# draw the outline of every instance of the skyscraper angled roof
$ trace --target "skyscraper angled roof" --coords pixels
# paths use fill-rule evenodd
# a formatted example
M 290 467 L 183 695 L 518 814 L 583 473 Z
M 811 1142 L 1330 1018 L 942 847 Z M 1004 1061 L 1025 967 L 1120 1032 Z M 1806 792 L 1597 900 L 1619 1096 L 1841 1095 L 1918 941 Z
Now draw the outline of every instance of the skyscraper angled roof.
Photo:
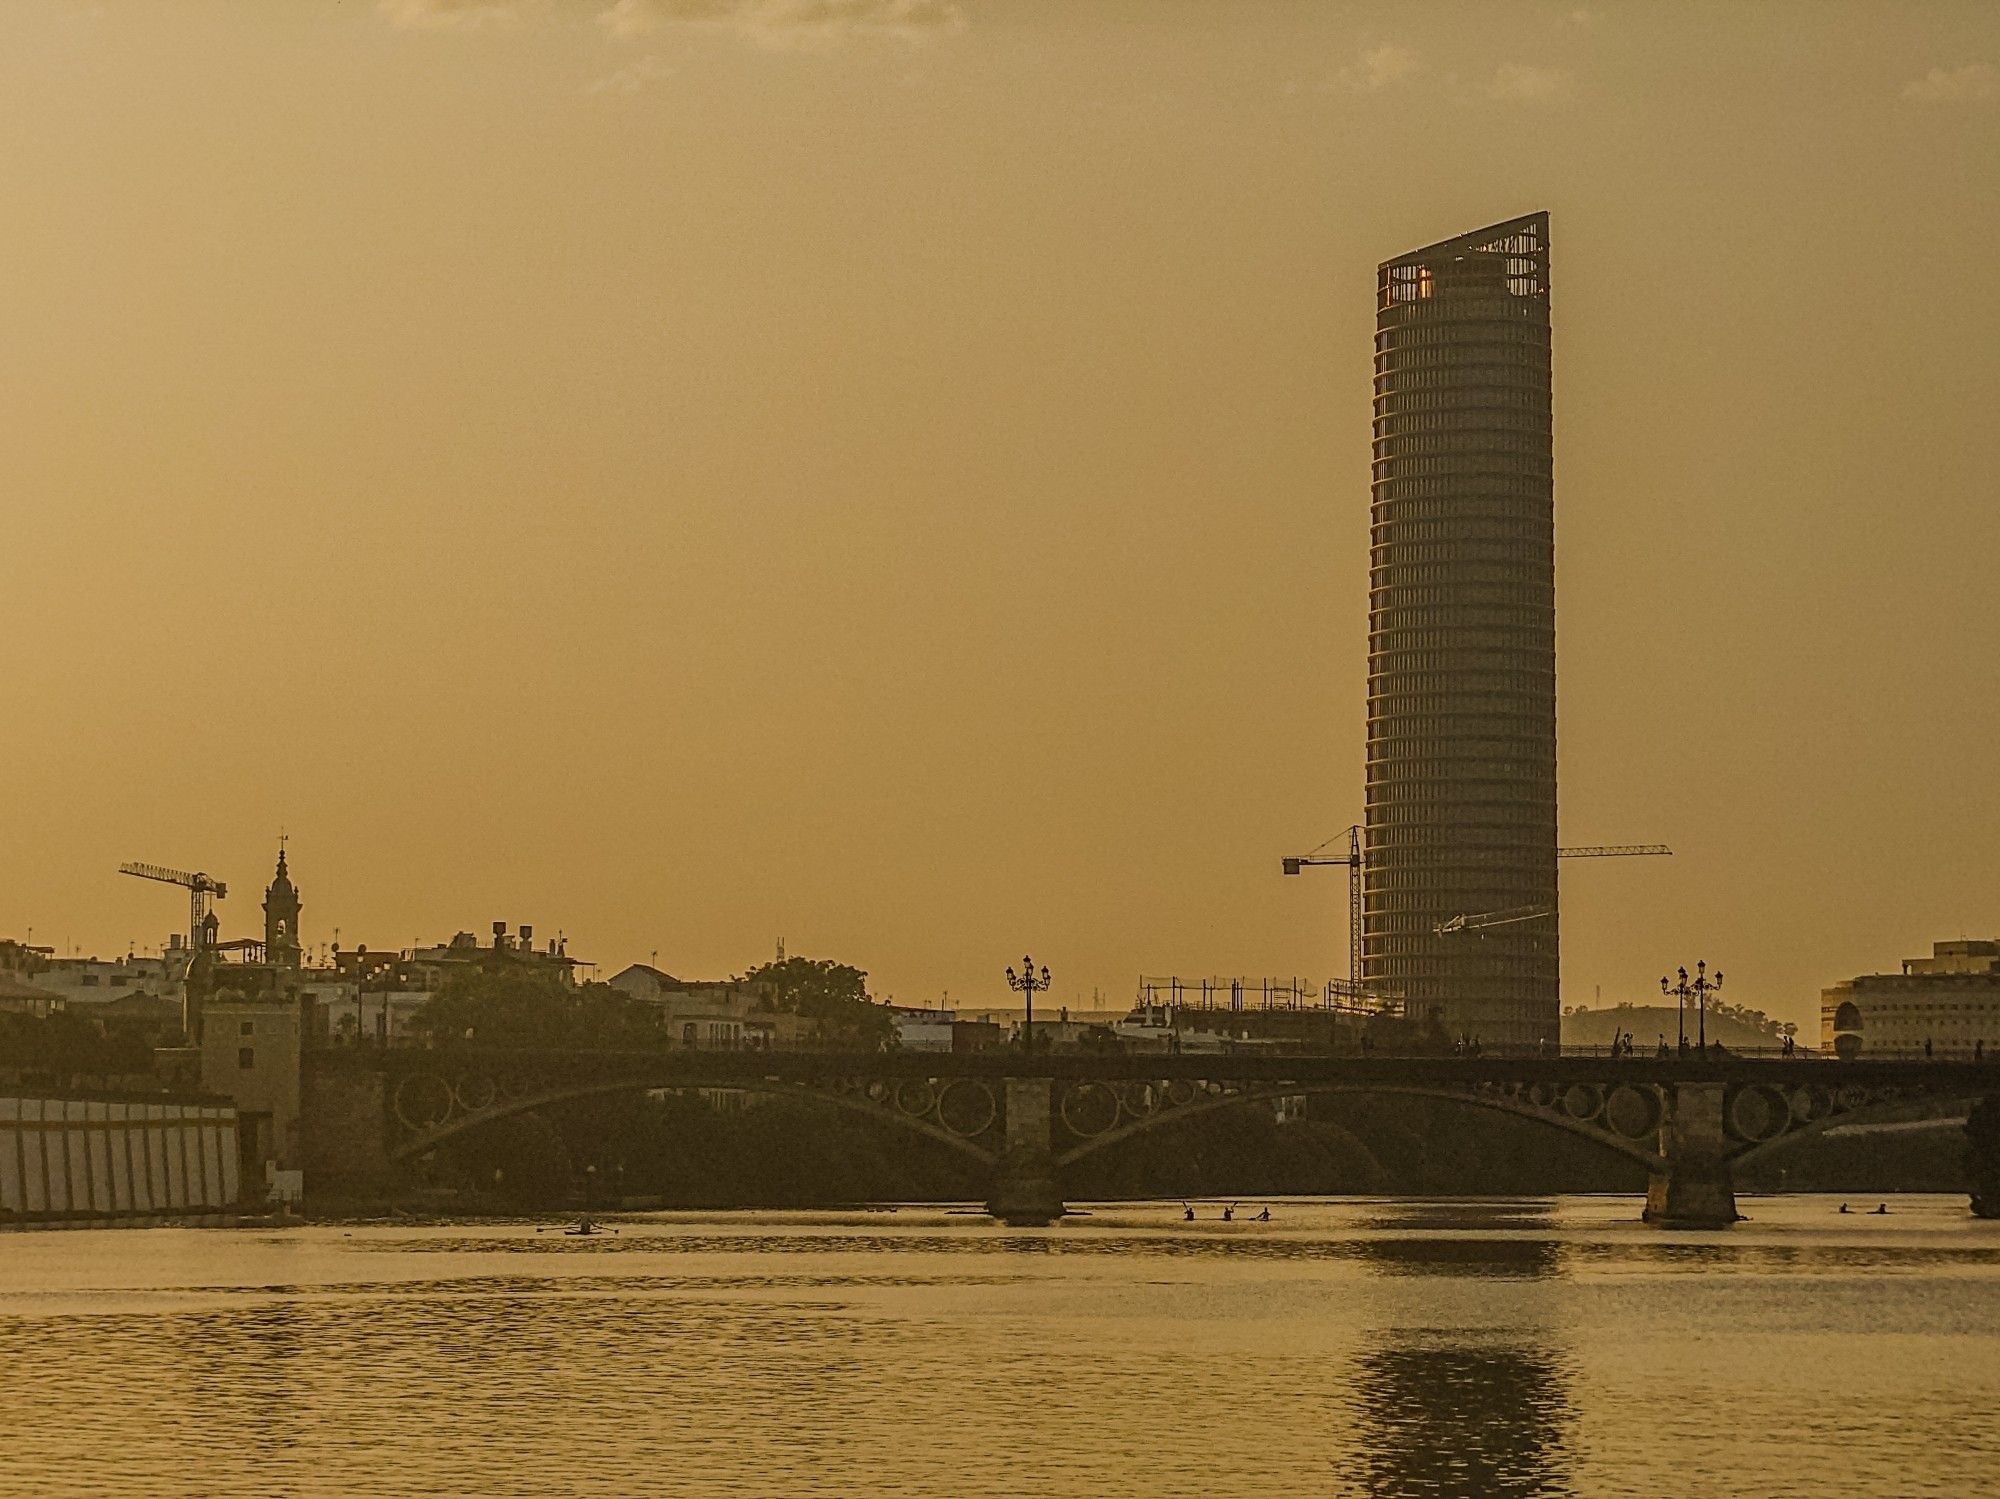
M 1404 253 L 1378 266 L 1382 305 L 1413 300 L 1429 294 L 1424 271 L 1472 256 L 1505 256 L 1507 289 L 1517 296 L 1547 297 L 1549 290 L 1549 212 L 1537 211 Z

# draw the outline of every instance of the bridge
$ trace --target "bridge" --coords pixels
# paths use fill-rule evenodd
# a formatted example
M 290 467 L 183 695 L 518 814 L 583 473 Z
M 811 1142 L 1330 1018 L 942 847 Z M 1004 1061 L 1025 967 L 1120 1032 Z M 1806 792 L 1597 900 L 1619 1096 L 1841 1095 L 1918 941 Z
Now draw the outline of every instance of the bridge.
M 989 1180 L 988 1211 L 1013 1226 L 1044 1225 L 1064 1214 L 1060 1177 L 1069 1164 L 1145 1132 L 1220 1109 L 1290 1098 L 1342 1094 L 1423 1096 L 1516 1115 L 1595 1141 L 1647 1167 L 1646 1221 L 1667 1228 L 1715 1228 L 1737 1221 L 1734 1168 L 1827 1129 L 1914 1102 L 1937 1105 L 1987 1100 L 1986 1115 L 2000 1115 L 2000 1063 L 1781 1059 L 1723 1055 L 1600 1057 L 938 1053 L 777 1051 L 541 1052 L 453 1048 L 308 1052 L 302 1125 L 319 1146 L 310 1153 L 335 1170 L 363 1171 L 416 1161 L 453 1138 L 503 1118 L 575 1099 L 631 1091 L 730 1089 L 817 1099 L 912 1131 L 981 1163 Z M 1975 1191 L 1974 1211 L 2000 1217 L 2000 1190 Z M 1976 1162 L 1980 1181 L 2000 1180 L 2000 1146 Z

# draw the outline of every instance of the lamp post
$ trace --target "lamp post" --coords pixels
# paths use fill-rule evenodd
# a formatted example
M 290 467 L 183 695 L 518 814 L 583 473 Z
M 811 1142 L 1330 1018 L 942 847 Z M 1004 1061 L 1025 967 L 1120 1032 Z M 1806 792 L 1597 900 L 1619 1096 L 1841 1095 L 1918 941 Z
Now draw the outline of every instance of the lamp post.
M 1660 984 L 1663 995 L 1677 998 L 1677 1052 L 1685 1052 L 1685 1004 L 1689 991 L 1687 970 L 1682 966 L 1678 971 L 1678 984 L 1670 985 L 1669 979 L 1663 975 Z
M 1032 958 L 1024 955 L 1022 970 L 1018 975 L 1012 967 L 1006 969 L 1006 976 L 1010 989 L 1025 996 L 1026 1010 L 1023 1032 L 1024 1050 L 1031 1054 L 1034 1048 L 1034 1031 L 1033 1002 L 1036 991 L 1046 992 L 1050 985 L 1050 972 L 1046 966 L 1036 969 Z
M 1720 969 L 1711 977 L 1707 974 L 1705 960 L 1697 962 L 1695 977 L 1691 981 L 1686 967 L 1677 968 L 1677 983 L 1672 983 L 1664 976 L 1660 982 L 1663 995 L 1672 995 L 1678 999 L 1679 1047 L 1685 1049 L 1685 1004 L 1690 997 L 1696 1000 L 1698 1015 L 1698 1049 L 1705 1055 L 1705 1008 L 1707 998 L 1722 986 L 1724 975 Z
M 1723 974 L 1719 969 L 1711 979 L 1706 973 L 1705 961 L 1697 963 L 1697 976 L 1693 986 L 1697 996 L 1698 1014 L 1698 1047 L 1705 1055 L 1705 1009 L 1707 997 L 1722 986 Z

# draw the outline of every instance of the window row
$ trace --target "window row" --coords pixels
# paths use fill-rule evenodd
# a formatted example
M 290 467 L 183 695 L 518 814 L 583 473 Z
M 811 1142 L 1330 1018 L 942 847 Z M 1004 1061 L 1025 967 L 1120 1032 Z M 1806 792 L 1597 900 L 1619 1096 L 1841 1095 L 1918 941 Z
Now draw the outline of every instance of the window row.
M 1499 714 L 1487 712 L 1414 714 L 1386 713 L 1370 715 L 1367 728 L 1369 752 L 1374 755 L 1378 748 L 1382 755 L 1408 753 L 1427 744 L 1452 744 L 1469 734 L 1496 737 L 1537 737 L 1554 744 L 1553 704 L 1543 704 L 1534 712 Z
M 1456 618 L 1459 608 L 1497 606 L 1516 608 L 1538 608 L 1553 616 L 1554 587 L 1545 567 L 1539 576 L 1511 574 L 1501 578 L 1483 579 L 1447 576 L 1433 584 L 1399 575 L 1394 579 L 1371 580 L 1370 596 L 1371 611 L 1391 607 L 1424 610 L 1441 623 Z
M 1428 508 L 1442 507 L 1445 513 L 1454 513 L 1459 507 L 1483 504 L 1553 508 L 1552 480 L 1548 474 L 1529 474 L 1513 469 L 1473 474 L 1460 474 L 1438 477 L 1409 477 L 1374 481 L 1371 498 L 1375 520 L 1393 519 L 1402 514 L 1425 514 Z M 1405 507 L 1396 511 L 1384 508 L 1389 506 Z
M 1415 368 L 1406 365 L 1376 372 L 1372 378 L 1373 398 L 1378 403 L 1434 391 L 1448 400 L 1456 400 L 1466 393 L 1503 388 L 1518 389 L 1552 407 L 1552 387 L 1547 370 L 1526 369 L 1518 364 L 1468 363 L 1449 368 Z
M 1394 326 L 1378 327 L 1373 342 L 1378 354 L 1413 348 L 1436 349 L 1458 349 L 1489 345 L 1549 347 L 1552 332 L 1546 319 L 1529 316 L 1505 317 L 1474 317 L 1407 319 Z
M 1545 676 L 1553 673 L 1553 644 L 1545 632 L 1523 632 L 1495 641 L 1490 632 L 1480 632 L 1469 640 L 1463 636 L 1439 641 L 1431 631 L 1409 630 L 1371 634 L 1368 655 L 1370 674 L 1418 670 L 1434 670 L 1456 675 L 1491 672 L 1533 672 Z
M 1511 539 L 1527 535 L 1552 536 L 1554 519 L 1550 508 L 1529 503 L 1506 509 L 1485 506 L 1476 510 L 1401 516 L 1393 518 L 1371 517 L 1370 538 L 1373 544 L 1461 539 Z
M 1417 743 L 1399 740 L 1393 748 L 1384 742 L 1367 746 L 1367 764 L 1372 765 L 1388 760 L 1398 760 L 1416 755 L 1438 762 L 1452 763 L 1462 759 L 1485 759 L 1505 761 L 1528 759 L 1547 765 L 1553 754 L 1552 741 L 1545 735 L 1529 733 L 1512 735 L 1467 733 Z
M 1447 643 L 1461 636 L 1474 636 L 1485 631 L 1505 631 L 1511 640 L 1524 631 L 1545 635 L 1553 630 L 1553 611 L 1536 605 L 1496 601 L 1478 603 L 1456 598 L 1438 607 L 1420 607 L 1404 604 L 1377 608 L 1370 613 L 1370 633 L 1385 633 L 1416 629 L 1438 631 Z
M 1376 394 L 1374 412 L 1377 418 L 1428 412 L 1524 410 L 1546 415 L 1551 409 L 1550 388 L 1545 384 L 1515 381 L 1504 381 L 1491 384 L 1460 384 L 1448 389 L 1405 390 L 1392 385 Z
M 1527 566 L 1553 567 L 1553 537 L 1530 535 L 1500 538 L 1462 538 L 1447 540 L 1400 540 L 1370 545 L 1371 573 L 1422 564 L 1516 563 Z
M 1389 486 L 1429 481 L 1448 493 L 1452 488 L 1482 486 L 1490 479 L 1528 481 L 1550 496 L 1549 503 L 1553 504 L 1552 460 L 1546 451 L 1509 453 L 1492 450 L 1447 456 L 1427 453 L 1380 459 L 1371 464 L 1371 499 L 1378 499 L 1397 492 Z
M 1392 386 L 1408 383 L 1409 376 L 1445 374 L 1461 378 L 1472 373 L 1483 379 L 1502 370 L 1513 369 L 1519 382 L 1552 387 L 1550 346 L 1545 336 L 1538 343 L 1473 340 L 1458 340 L 1428 344 L 1400 344 L 1377 350 L 1372 359 L 1372 376 L 1379 382 L 1386 381 Z
M 1400 458 L 1452 458 L 1477 459 L 1486 454 L 1538 454 L 1545 465 L 1552 460 L 1552 444 L 1546 423 L 1538 431 L 1525 425 L 1513 427 L 1488 426 L 1445 432 L 1404 433 L 1386 436 L 1378 435 L 1371 439 L 1371 460 L 1378 462 Z
M 1483 583 L 1493 584 L 1518 583 L 1524 588 L 1538 586 L 1553 596 L 1553 582 L 1547 578 L 1548 560 L 1544 557 L 1538 567 L 1510 569 L 1489 565 L 1470 563 L 1462 564 L 1420 563 L 1379 567 L 1371 571 L 1371 599 L 1376 591 L 1428 583 L 1450 588 Z M 1446 594 L 1442 600 L 1448 603 L 1451 595 Z
M 1372 778 L 1364 789 L 1366 803 L 1372 808 L 1371 825 L 1399 823 L 1453 835 L 1463 828 L 1505 829 L 1524 837 L 1538 831 L 1553 840 L 1553 782 L 1545 775 L 1540 778 L 1473 783 L 1442 775 L 1419 781 L 1384 782 Z
M 1538 434 L 1546 441 L 1552 425 L 1551 413 L 1545 408 L 1538 410 L 1523 407 L 1519 409 L 1457 407 L 1431 412 L 1376 413 L 1373 422 L 1373 435 L 1377 444 L 1398 438 L 1420 435 L 1444 435 L 1465 438 L 1484 433 Z

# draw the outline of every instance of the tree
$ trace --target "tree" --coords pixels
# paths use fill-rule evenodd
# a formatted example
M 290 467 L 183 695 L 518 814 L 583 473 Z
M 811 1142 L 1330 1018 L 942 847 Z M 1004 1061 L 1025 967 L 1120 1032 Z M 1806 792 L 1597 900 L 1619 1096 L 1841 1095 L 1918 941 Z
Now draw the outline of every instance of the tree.
M 812 1038 L 817 1044 L 839 1049 L 878 1050 L 894 1046 L 897 1032 L 889 1010 L 870 999 L 864 970 L 826 960 L 790 957 L 753 968 L 740 981 L 761 989 L 764 1003 L 773 1011 L 796 1014 L 811 1024 Z
M 663 1036 L 643 1003 L 603 983 L 572 988 L 558 979 L 528 971 L 469 968 L 450 976 L 413 1019 L 414 1028 L 436 1042 L 541 1049 L 639 1049 L 661 1046 Z
M 77 1013 L 59 1009 L 46 1015 L 0 1014 L 0 1065 L 51 1074 L 85 1075 L 142 1074 L 151 1070 L 153 1037 L 139 1030 L 106 1034 L 99 1025 Z

